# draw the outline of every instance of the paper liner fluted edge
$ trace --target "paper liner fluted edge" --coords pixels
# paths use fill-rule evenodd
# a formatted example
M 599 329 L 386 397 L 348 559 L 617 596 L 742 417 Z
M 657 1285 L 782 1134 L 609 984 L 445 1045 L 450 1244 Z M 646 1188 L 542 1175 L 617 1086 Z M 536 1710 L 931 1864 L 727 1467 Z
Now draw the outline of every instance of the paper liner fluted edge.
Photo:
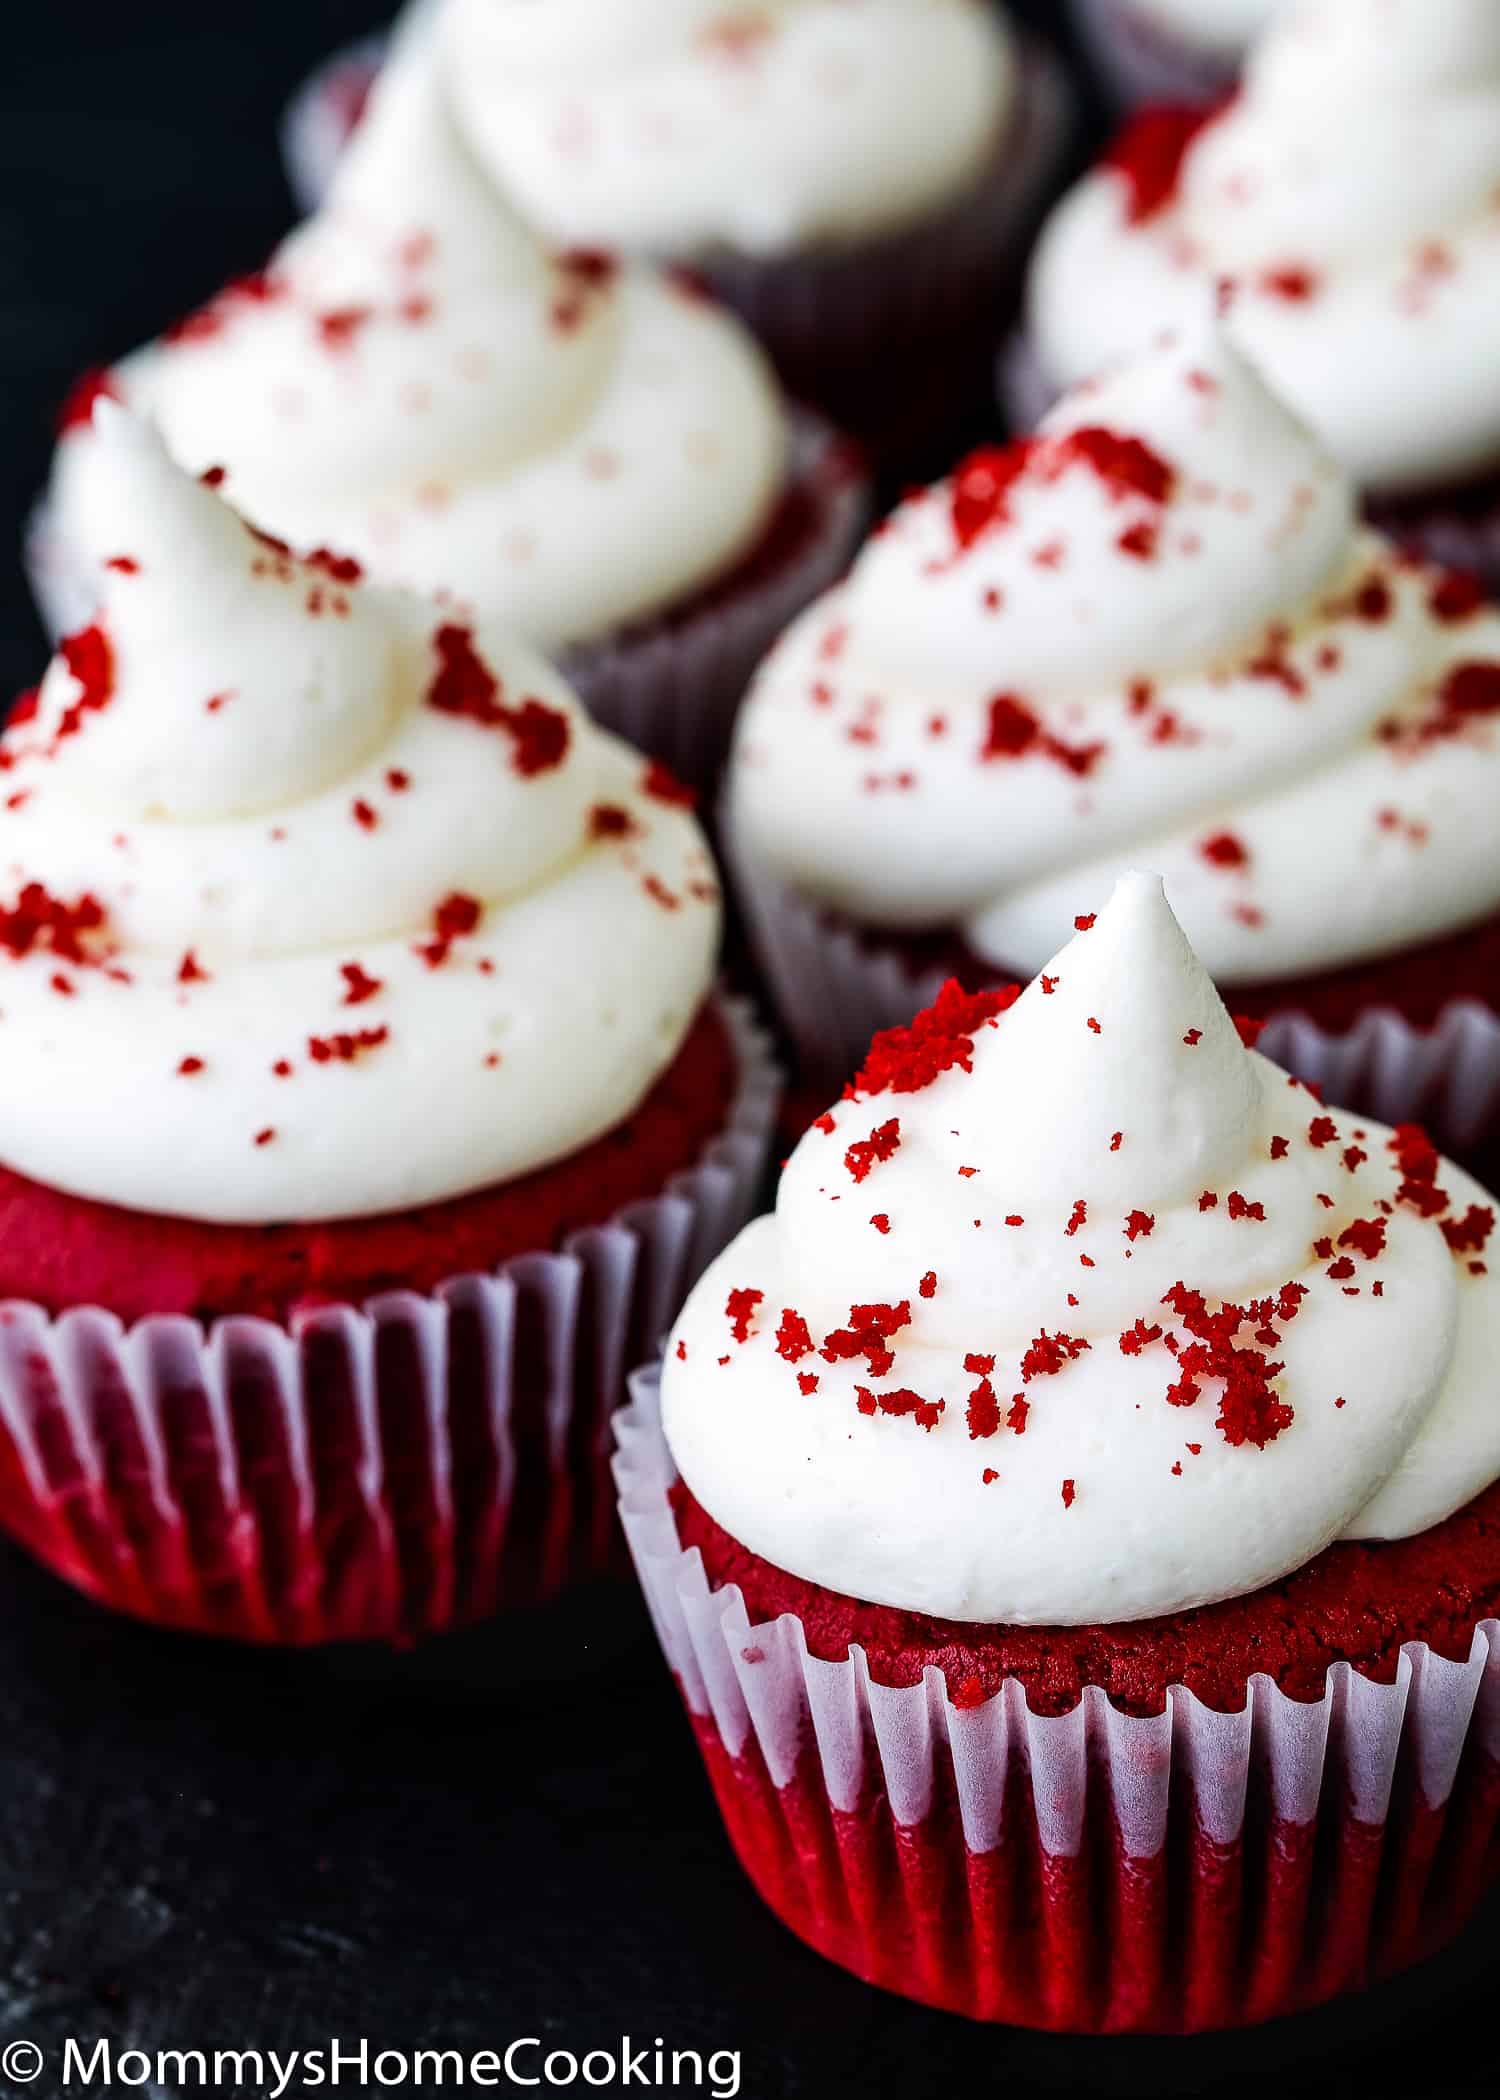
M 1211 102 L 1234 86 L 1235 66 L 1193 49 L 1147 19 L 1126 0 L 1069 0 L 1069 10 L 1078 38 L 1115 107 L 1124 112 L 1152 102 Z
M 1405 1966 L 1454 1937 L 1495 1877 L 1500 1784 L 1500 1621 L 1481 1621 L 1462 1663 L 1408 1642 L 1387 1684 L 1335 1663 L 1317 1700 L 1291 1700 L 1263 1673 L 1248 1679 L 1240 1712 L 1218 1712 L 1175 1684 L 1157 1717 L 1124 1716 L 1092 1685 L 1066 1715 L 1036 1715 L 1015 1680 L 978 1706 L 955 1706 L 937 1667 L 904 1689 L 876 1683 L 857 1644 L 839 1662 L 812 1657 L 798 1615 L 752 1625 L 738 1586 L 711 1587 L 698 1549 L 682 1550 L 668 1496 L 676 1473 L 660 1427 L 657 1366 L 634 1377 L 631 1402 L 617 1419 L 615 1472 L 624 1527 L 666 1660 L 686 1704 L 730 1838 L 758 1892 L 789 1926 L 824 1955 L 878 1985 L 967 2016 L 1077 2032 L 1187 2032 L 1245 2024 L 1315 2004 Z
M 1296 1826 L 1313 1821 L 1331 1769 L 1361 1822 L 1383 1822 L 1404 1737 L 1429 1806 L 1446 1800 L 1472 1730 L 1487 1756 L 1500 1757 L 1500 1620 L 1478 1623 L 1466 1662 L 1449 1661 L 1415 1640 L 1402 1648 L 1393 1683 L 1384 1684 L 1336 1662 L 1319 1701 L 1294 1701 L 1262 1673 L 1249 1678 L 1243 1711 L 1223 1714 L 1175 1684 L 1161 1716 L 1143 1718 L 1120 1713 L 1099 1686 L 1089 1686 L 1069 1715 L 1036 1715 L 1015 1680 L 979 1707 L 955 1707 L 939 1670 L 929 1666 L 920 1685 L 896 1689 L 876 1683 L 857 1645 L 841 1663 L 814 1658 L 796 1614 L 752 1626 L 738 1586 L 710 1587 L 698 1549 L 682 1550 L 667 1493 L 677 1476 L 661 1429 L 658 1365 L 632 1375 L 630 1403 L 616 1419 L 615 1476 L 625 1534 L 669 1665 L 693 1714 L 711 1717 L 730 1756 L 739 1756 L 753 1736 L 775 1785 L 788 1785 L 812 1745 L 833 1807 L 851 1814 L 878 1781 L 899 1824 L 919 1825 L 932 1807 L 940 1761 L 953 1768 L 967 1849 L 992 1851 L 1002 1836 L 1008 1771 L 1018 1759 L 1029 1773 L 1041 1845 L 1052 1856 L 1071 1856 L 1080 1848 L 1090 1770 L 1103 1771 L 1126 1852 L 1152 1859 L 1165 1841 L 1173 1787 L 1185 1784 L 1201 1829 L 1218 1844 L 1241 1836 L 1251 1755 L 1266 1761 L 1277 1819 Z
M 627 627 L 617 636 L 563 650 L 557 660 L 595 720 L 641 750 L 664 760 L 678 776 L 708 796 L 718 782 L 742 698 L 756 668 L 791 620 L 843 574 L 862 539 L 871 514 L 871 489 L 853 448 L 822 418 L 799 408 L 790 415 L 789 483 L 810 493 L 817 522 L 811 544 L 758 582 L 714 596 L 710 585 L 696 610 L 690 593 L 682 610 Z
M 633 1362 L 659 1343 L 693 1281 L 751 1215 L 767 1157 L 782 1077 L 749 1004 L 721 994 L 715 1003 L 729 1031 L 739 1071 L 721 1131 L 661 1192 L 570 1238 L 561 1251 L 523 1255 L 490 1274 L 462 1275 L 430 1293 L 390 1292 L 364 1304 L 320 1304 L 287 1324 L 251 1317 L 144 1319 L 128 1329 L 110 1312 L 84 1305 L 54 1316 L 23 1302 L 0 1307 L 0 1521 L 60 1574 L 102 1601 L 164 1623 L 257 1640 L 301 1644 L 334 1639 L 411 1640 L 556 1591 L 617 1564 L 608 1463 L 610 1420 Z M 541 1498 L 545 1508 L 513 1508 L 518 1493 Z M 532 1541 L 516 1556 L 514 1518 Z
M 1431 1028 L 1418 1028 L 1391 1008 L 1372 1008 L 1345 1033 L 1333 1034 L 1295 1010 L 1270 1015 L 1258 1045 L 1266 1056 L 1317 1088 L 1327 1102 L 1390 1124 L 1420 1120 L 1445 1149 L 1463 1154 L 1500 1132 L 1500 1014 L 1475 1000 L 1449 1005 Z M 872 1035 L 904 1024 L 937 997 L 945 974 L 939 970 L 917 973 L 898 952 L 857 936 L 751 865 L 721 818 L 726 863 L 777 1011 L 795 1045 L 804 1080 L 836 1089 L 861 1065 Z

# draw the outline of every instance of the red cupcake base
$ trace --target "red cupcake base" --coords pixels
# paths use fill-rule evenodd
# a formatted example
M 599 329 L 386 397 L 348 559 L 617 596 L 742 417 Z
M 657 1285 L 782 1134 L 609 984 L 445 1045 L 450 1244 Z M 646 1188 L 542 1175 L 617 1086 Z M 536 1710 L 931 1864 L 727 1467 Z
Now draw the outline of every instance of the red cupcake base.
M 784 1923 L 815 1950 L 875 1986 L 975 2019 L 1069 2033 L 1187 2033 L 1247 2025 L 1318 2006 L 1412 1965 L 1456 1937 L 1500 1873 L 1500 1764 L 1477 1751 L 1466 1760 L 1447 1802 L 1430 1808 L 1407 1770 L 1384 1824 L 1363 1823 L 1336 1798 L 1309 1824 L 1278 1822 L 1262 1790 L 1252 1786 L 1242 1837 L 1218 1844 L 1187 1816 L 1175 1818 L 1170 1843 L 1152 1858 L 1131 1857 L 1099 1774 L 1079 1851 L 1054 1856 L 1040 1844 L 1025 1774 L 1014 1775 L 1000 1844 L 980 1854 L 968 1849 L 952 1791 L 916 1826 L 899 1824 L 879 1789 L 847 1814 L 833 1809 L 815 1756 L 782 1788 L 773 1784 L 754 1740 L 735 1758 L 708 1716 L 693 1715 L 694 1731 L 733 1847 L 759 1894 Z
M 648 1189 L 627 1160 L 628 1187 L 596 1159 L 594 1227 L 570 1229 L 568 1205 L 580 1197 L 564 1169 L 558 1208 L 532 1207 L 535 1252 L 516 1252 L 515 1217 L 493 1219 L 492 1253 L 456 1236 L 444 1272 L 456 1280 L 340 1303 L 284 1304 L 276 1319 L 232 1312 L 207 1324 L 162 1312 L 127 1326 L 116 1312 L 84 1302 L 58 1313 L 18 1299 L 0 1305 L 0 1525 L 62 1578 L 110 1607 L 174 1628 L 288 1645 L 351 1641 L 409 1642 L 536 1603 L 622 1565 L 608 1472 L 609 1421 L 632 1365 L 655 1346 L 692 1282 L 753 1210 L 778 1094 L 777 1072 L 745 1010 L 722 1006 L 731 1057 L 713 1119 L 674 1164 L 658 1149 Z M 715 1063 L 713 1030 L 693 1066 Z
M 1179 1652 L 1162 1643 L 1148 1691 L 1154 1627 L 1101 1629 L 1135 1655 L 1133 1711 L 1111 1693 L 1109 1672 L 1080 1683 L 1069 1657 L 1088 1634 L 953 1628 L 859 1605 L 778 1573 L 691 1512 L 661 1433 L 655 1372 L 639 1374 L 616 1426 L 621 1515 L 663 1649 L 687 1707 L 730 1838 L 751 1880 L 780 1919 L 822 1954 L 879 1987 L 976 2019 L 1079 2033 L 1186 2033 L 1255 2023 L 1316 2006 L 1414 1963 L 1455 1937 L 1500 1873 L 1500 1620 L 1457 1627 L 1462 1582 L 1418 1581 L 1425 1550 L 1443 1559 L 1447 1526 L 1393 1550 L 1415 1585 L 1405 1625 L 1433 1624 L 1433 1646 L 1392 1624 L 1370 1652 L 1283 1683 L 1250 1666 L 1231 1688 L 1205 1642 L 1206 1697 L 1178 1679 Z M 1457 1518 L 1452 1570 L 1474 1576 L 1475 1618 L 1492 1591 L 1495 1490 Z M 969 1679 L 970 1663 L 1030 1642 L 1035 1653 L 1020 1672 Z M 1274 1630 L 1298 1578 L 1241 1604 Z M 1306 1644 L 1341 1648 L 1310 1596 L 1298 1602 Z M 1357 1593 L 1360 1567 L 1347 1552 L 1335 1574 Z M 1213 1633 L 1213 1611 L 1180 1616 Z

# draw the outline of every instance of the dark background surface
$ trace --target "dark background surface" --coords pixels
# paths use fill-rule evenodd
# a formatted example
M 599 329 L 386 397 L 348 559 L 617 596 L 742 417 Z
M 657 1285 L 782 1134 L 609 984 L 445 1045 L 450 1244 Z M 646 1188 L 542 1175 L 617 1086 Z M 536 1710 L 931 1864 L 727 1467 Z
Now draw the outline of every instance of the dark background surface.
M 0 1552 L 0 2046 L 25 2037 L 49 2054 L 41 2078 L 0 2093 L 59 2094 L 62 2039 L 145 2048 L 305 2048 L 367 2036 L 373 2048 L 502 2048 L 523 2034 L 580 2052 L 620 2040 L 742 2051 L 746 2100 L 988 2092 L 1432 2094 L 1494 2091 L 1484 2039 L 1500 1972 L 1494 1910 L 1446 1961 L 1372 1998 L 1250 2036 L 1188 2043 L 1082 2043 L 966 2026 L 874 1994 L 809 1955 L 763 1911 L 734 1866 L 642 1612 L 627 1592 L 584 1617 L 502 1628 L 434 1657 L 367 1661 L 233 1652 L 109 1620 L 12 1555 Z M 0 494 L 8 540 L 0 576 L 0 690 L 33 682 L 44 654 L 15 559 L 21 514 L 45 474 L 52 411 L 74 373 L 118 354 L 264 256 L 291 214 L 275 153 L 275 125 L 289 89 L 319 55 L 379 20 L 379 0 L 144 0 L 136 6 L 9 0 L 0 76 Z

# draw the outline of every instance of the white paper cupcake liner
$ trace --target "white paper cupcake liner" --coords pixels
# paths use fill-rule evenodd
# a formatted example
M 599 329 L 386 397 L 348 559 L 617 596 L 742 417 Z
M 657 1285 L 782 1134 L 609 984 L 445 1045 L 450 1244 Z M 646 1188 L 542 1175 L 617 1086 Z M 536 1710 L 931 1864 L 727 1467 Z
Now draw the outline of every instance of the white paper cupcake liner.
M 1070 12 L 1078 37 L 1113 105 L 1123 112 L 1151 103 L 1207 103 L 1219 97 L 1234 86 L 1235 68 L 1180 41 L 1125 0 L 1070 0 Z
M 572 1236 L 560 1252 L 538 1251 L 427 1293 L 391 1292 L 364 1305 L 326 1304 L 290 1320 L 147 1318 L 128 1330 L 112 1313 L 82 1305 L 55 1317 L 22 1302 L 0 1306 L 0 1522 L 56 1572 L 102 1602 L 163 1624 L 270 1643 L 382 1640 L 399 1644 L 546 1598 L 617 1563 L 608 1463 L 610 1414 L 623 1397 L 628 1367 L 658 1345 L 692 1283 L 752 1213 L 769 1146 L 781 1077 L 748 1005 L 721 998 L 739 1070 L 720 1135 L 658 1195 Z
M 1258 1045 L 1269 1058 L 1316 1087 L 1328 1102 L 1389 1124 L 1420 1120 L 1443 1149 L 1460 1156 L 1500 1133 L 1500 1013 L 1467 999 L 1447 1007 L 1432 1028 L 1418 1028 L 1389 1008 L 1370 1009 L 1347 1033 L 1331 1034 L 1297 1011 L 1278 1012 L 1269 1017 Z M 802 1078 L 835 1091 L 861 1065 L 873 1033 L 906 1024 L 935 999 L 947 972 L 915 970 L 899 952 L 836 922 L 750 865 L 725 828 L 724 848 L 731 879 L 777 1012 L 796 1048 Z
M 1259 1881 L 1264 1848 L 1279 1846 L 1302 1903 L 1357 1911 L 1359 1891 L 1337 1885 L 1344 1837 L 1363 1854 L 1366 1879 L 1402 1877 L 1402 1899 L 1369 1919 L 1409 1956 L 1427 1880 L 1461 1771 L 1487 1782 L 1491 1824 L 1500 1741 L 1500 1620 L 1477 1625 L 1466 1662 L 1446 1660 L 1418 1641 L 1405 1645 L 1390 1685 L 1335 1663 L 1318 1701 L 1292 1700 L 1263 1673 L 1249 1679 L 1242 1713 L 1220 1713 L 1175 1684 L 1159 1717 L 1125 1716 L 1093 1685 L 1066 1716 L 1035 1715 L 1018 1681 L 976 1707 L 955 1706 L 936 1667 L 909 1689 L 877 1684 L 857 1645 L 842 1662 L 815 1659 L 797 1615 L 753 1626 L 738 1587 L 711 1588 L 698 1550 L 682 1551 L 668 1494 L 677 1476 L 660 1425 L 657 1369 L 633 1377 L 630 1404 L 616 1420 L 621 1517 L 661 1645 L 693 1719 L 737 1847 L 762 1891 L 804 1937 L 876 1981 L 982 2017 L 1020 2018 L 1029 2024 L 1178 2027 L 1256 2019 L 1340 1987 L 1337 1946 L 1328 1988 L 1279 1970 L 1298 1949 L 1254 1944 L 1267 1919 L 1240 1919 L 1228 1951 L 1240 1965 L 1224 1978 L 1194 1976 L 1195 1948 L 1152 1948 L 1148 1974 L 1134 1968 L 1142 1950 L 1091 1944 L 1129 1918 L 1133 1896 L 1145 1917 L 1202 1902 L 1200 1883 L 1222 1881 L 1226 1903 Z M 1022 1948 L 1057 1938 L 1078 1966 L 1081 1930 L 1089 1980 L 1038 1981 L 1034 2003 L 1015 2003 L 1004 1972 L 1005 1879 L 1012 1874 L 1034 1890 L 1015 1925 Z M 1089 1853 L 1095 1915 L 1071 1916 L 1049 1874 Z M 926 1887 L 879 1886 L 881 1836 L 892 1837 L 901 1867 L 921 1866 Z M 926 1966 L 913 1958 L 946 1875 L 952 1912 Z M 1362 1950 L 1374 1969 L 1396 1946 Z

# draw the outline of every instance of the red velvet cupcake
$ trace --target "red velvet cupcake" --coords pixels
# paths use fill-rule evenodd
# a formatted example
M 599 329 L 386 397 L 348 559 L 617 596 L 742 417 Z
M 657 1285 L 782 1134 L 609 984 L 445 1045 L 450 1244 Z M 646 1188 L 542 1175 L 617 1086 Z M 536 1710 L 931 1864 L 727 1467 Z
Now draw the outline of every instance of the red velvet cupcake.
M 736 1850 L 767 1902 L 814 1947 L 873 1983 L 971 2017 L 1081 2032 L 1184 2032 L 1250 2023 L 1317 2004 L 1417 1960 L 1458 1931 L 1500 1866 L 1500 1443 L 1493 1387 L 1500 1286 L 1489 1267 L 1494 1201 L 1422 1136 L 1326 1112 L 1304 1086 L 1247 1048 L 1168 910 L 1157 878 L 1131 876 L 1026 991 L 961 992 L 874 1044 L 863 1071 L 787 1163 L 775 1213 L 748 1228 L 693 1291 L 657 1375 L 637 1380 L 616 1463 L 626 1529 Z
M 216 473 L 244 516 L 301 551 L 336 546 L 378 582 L 423 592 L 461 620 L 493 620 L 555 659 L 595 718 L 703 790 L 718 778 L 736 708 L 755 663 L 793 615 L 841 572 L 864 526 L 867 481 L 854 449 L 817 416 L 792 411 L 753 336 L 697 288 L 642 267 L 623 270 L 601 252 L 547 252 L 486 183 L 421 63 L 385 75 L 326 206 L 286 241 L 266 265 L 112 370 L 84 382 L 65 409 L 50 493 L 33 523 L 29 554 L 35 589 L 54 634 L 91 618 L 96 580 L 75 558 L 85 529 L 89 404 L 102 388 L 153 419 L 182 466 Z
M 1445 1142 L 1468 1149 L 1500 1128 L 1500 863 L 1490 845 L 1500 784 L 1500 621 L 1474 578 L 1416 562 L 1358 523 L 1352 485 L 1215 329 L 1206 325 L 1067 399 L 1032 440 L 973 454 L 948 481 L 906 502 L 840 585 L 792 626 L 747 697 L 730 771 L 727 828 L 745 904 L 778 1003 L 809 1067 L 833 1079 L 850 1071 L 863 1033 L 904 1022 L 953 973 L 972 986 L 1014 980 L 1044 963 L 1056 923 L 1076 904 L 1096 909 L 1132 858 L 1159 867 L 1200 957 L 1231 1004 L 1267 1019 L 1270 1052 L 1336 1100 L 1394 1121 L 1430 1116 Z
M 1015 307 L 1022 265 L 1042 213 L 1064 174 L 1073 132 L 1073 95 L 1061 65 L 1039 38 L 1014 35 L 994 0 L 809 0 L 751 13 L 711 0 L 665 8 L 640 0 L 624 11 L 586 4 L 537 10 L 478 0 L 442 0 L 408 9 L 387 69 L 432 67 L 460 133 L 497 193 L 559 246 L 619 253 L 693 271 L 737 311 L 767 348 L 791 394 L 818 407 L 893 471 L 931 470 L 984 403 L 998 318 Z M 300 92 L 285 122 L 284 145 L 293 191 L 312 209 L 327 195 L 382 63 L 378 43 L 339 53 Z
M 107 1603 L 174 1626 L 285 1643 L 411 1639 L 543 1598 L 610 1567 L 615 1556 L 604 1447 L 624 1378 L 752 1201 L 774 1106 L 774 1076 L 746 1013 L 710 999 L 719 918 L 713 863 L 675 780 L 590 724 L 558 673 L 502 634 L 365 585 L 348 557 L 295 558 L 192 481 L 121 410 L 100 409 L 79 488 L 104 605 L 97 623 L 70 638 L 0 741 L 0 1032 L 9 1062 L 0 1166 L 0 1521 L 59 1573 Z

